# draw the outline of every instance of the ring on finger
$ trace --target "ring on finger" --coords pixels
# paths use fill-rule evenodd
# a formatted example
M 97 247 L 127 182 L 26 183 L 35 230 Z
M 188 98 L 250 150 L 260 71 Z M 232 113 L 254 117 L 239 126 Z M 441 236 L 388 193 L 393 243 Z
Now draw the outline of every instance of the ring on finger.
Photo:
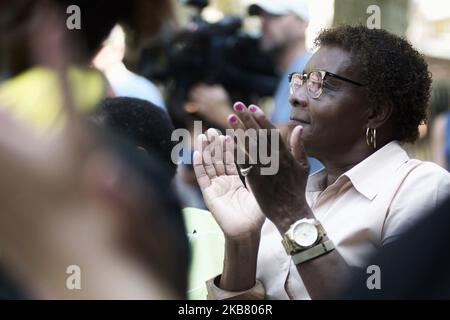
M 252 165 L 246 168 L 242 168 L 241 167 L 240 172 L 243 177 L 246 177 L 250 172 L 254 166 Z

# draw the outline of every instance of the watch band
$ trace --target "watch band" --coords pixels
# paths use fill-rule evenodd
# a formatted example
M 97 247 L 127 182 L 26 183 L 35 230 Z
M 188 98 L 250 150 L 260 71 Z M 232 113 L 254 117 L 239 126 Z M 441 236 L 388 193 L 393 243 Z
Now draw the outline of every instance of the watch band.
M 334 245 L 332 241 L 333 240 L 328 240 L 315 246 L 309 249 L 305 250 L 293 255 L 292 258 L 293 258 L 293 262 L 297 265 L 308 261 L 318 257 L 335 249 Z
M 318 230 L 319 234 L 322 238 L 326 236 L 327 235 L 325 230 L 323 226 L 322 225 L 319 220 L 315 220 L 315 224 Z

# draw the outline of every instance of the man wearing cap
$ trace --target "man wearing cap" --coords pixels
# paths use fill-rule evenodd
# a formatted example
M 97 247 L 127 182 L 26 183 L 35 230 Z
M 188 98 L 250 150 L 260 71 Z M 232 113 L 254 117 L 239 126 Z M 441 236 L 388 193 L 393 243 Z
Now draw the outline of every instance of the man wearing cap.
M 258 15 L 262 21 L 261 43 L 262 49 L 275 55 L 280 71 L 284 72 L 275 94 L 274 101 L 274 110 L 272 116 L 272 122 L 279 124 L 287 123 L 290 117 L 291 107 L 287 98 L 290 96 L 288 80 L 288 74 L 295 71 L 302 71 L 311 56 L 306 50 L 305 43 L 305 33 L 309 20 L 309 14 L 308 9 L 304 1 L 300 0 L 280 0 L 276 1 L 266 0 L 256 0 L 249 7 L 248 11 L 250 15 Z

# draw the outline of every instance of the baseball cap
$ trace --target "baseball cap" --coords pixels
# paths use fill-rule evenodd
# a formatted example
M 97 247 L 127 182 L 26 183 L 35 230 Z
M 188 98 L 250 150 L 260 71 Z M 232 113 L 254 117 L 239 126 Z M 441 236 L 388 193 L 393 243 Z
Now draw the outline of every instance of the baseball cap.
M 291 12 L 295 14 L 303 20 L 307 22 L 309 21 L 309 11 L 306 2 L 303 0 L 276 0 L 278 1 L 270 0 L 254 0 L 248 8 L 248 13 L 251 15 L 260 15 L 261 10 L 274 15 L 283 15 L 287 14 Z

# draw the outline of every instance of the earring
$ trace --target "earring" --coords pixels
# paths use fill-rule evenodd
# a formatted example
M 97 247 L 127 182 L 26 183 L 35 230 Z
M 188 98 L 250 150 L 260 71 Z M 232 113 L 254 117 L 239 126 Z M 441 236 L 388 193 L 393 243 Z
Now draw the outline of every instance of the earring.
M 372 129 L 368 127 L 366 131 L 366 144 L 370 147 L 372 146 L 375 150 L 376 148 L 376 128 L 372 128 Z

